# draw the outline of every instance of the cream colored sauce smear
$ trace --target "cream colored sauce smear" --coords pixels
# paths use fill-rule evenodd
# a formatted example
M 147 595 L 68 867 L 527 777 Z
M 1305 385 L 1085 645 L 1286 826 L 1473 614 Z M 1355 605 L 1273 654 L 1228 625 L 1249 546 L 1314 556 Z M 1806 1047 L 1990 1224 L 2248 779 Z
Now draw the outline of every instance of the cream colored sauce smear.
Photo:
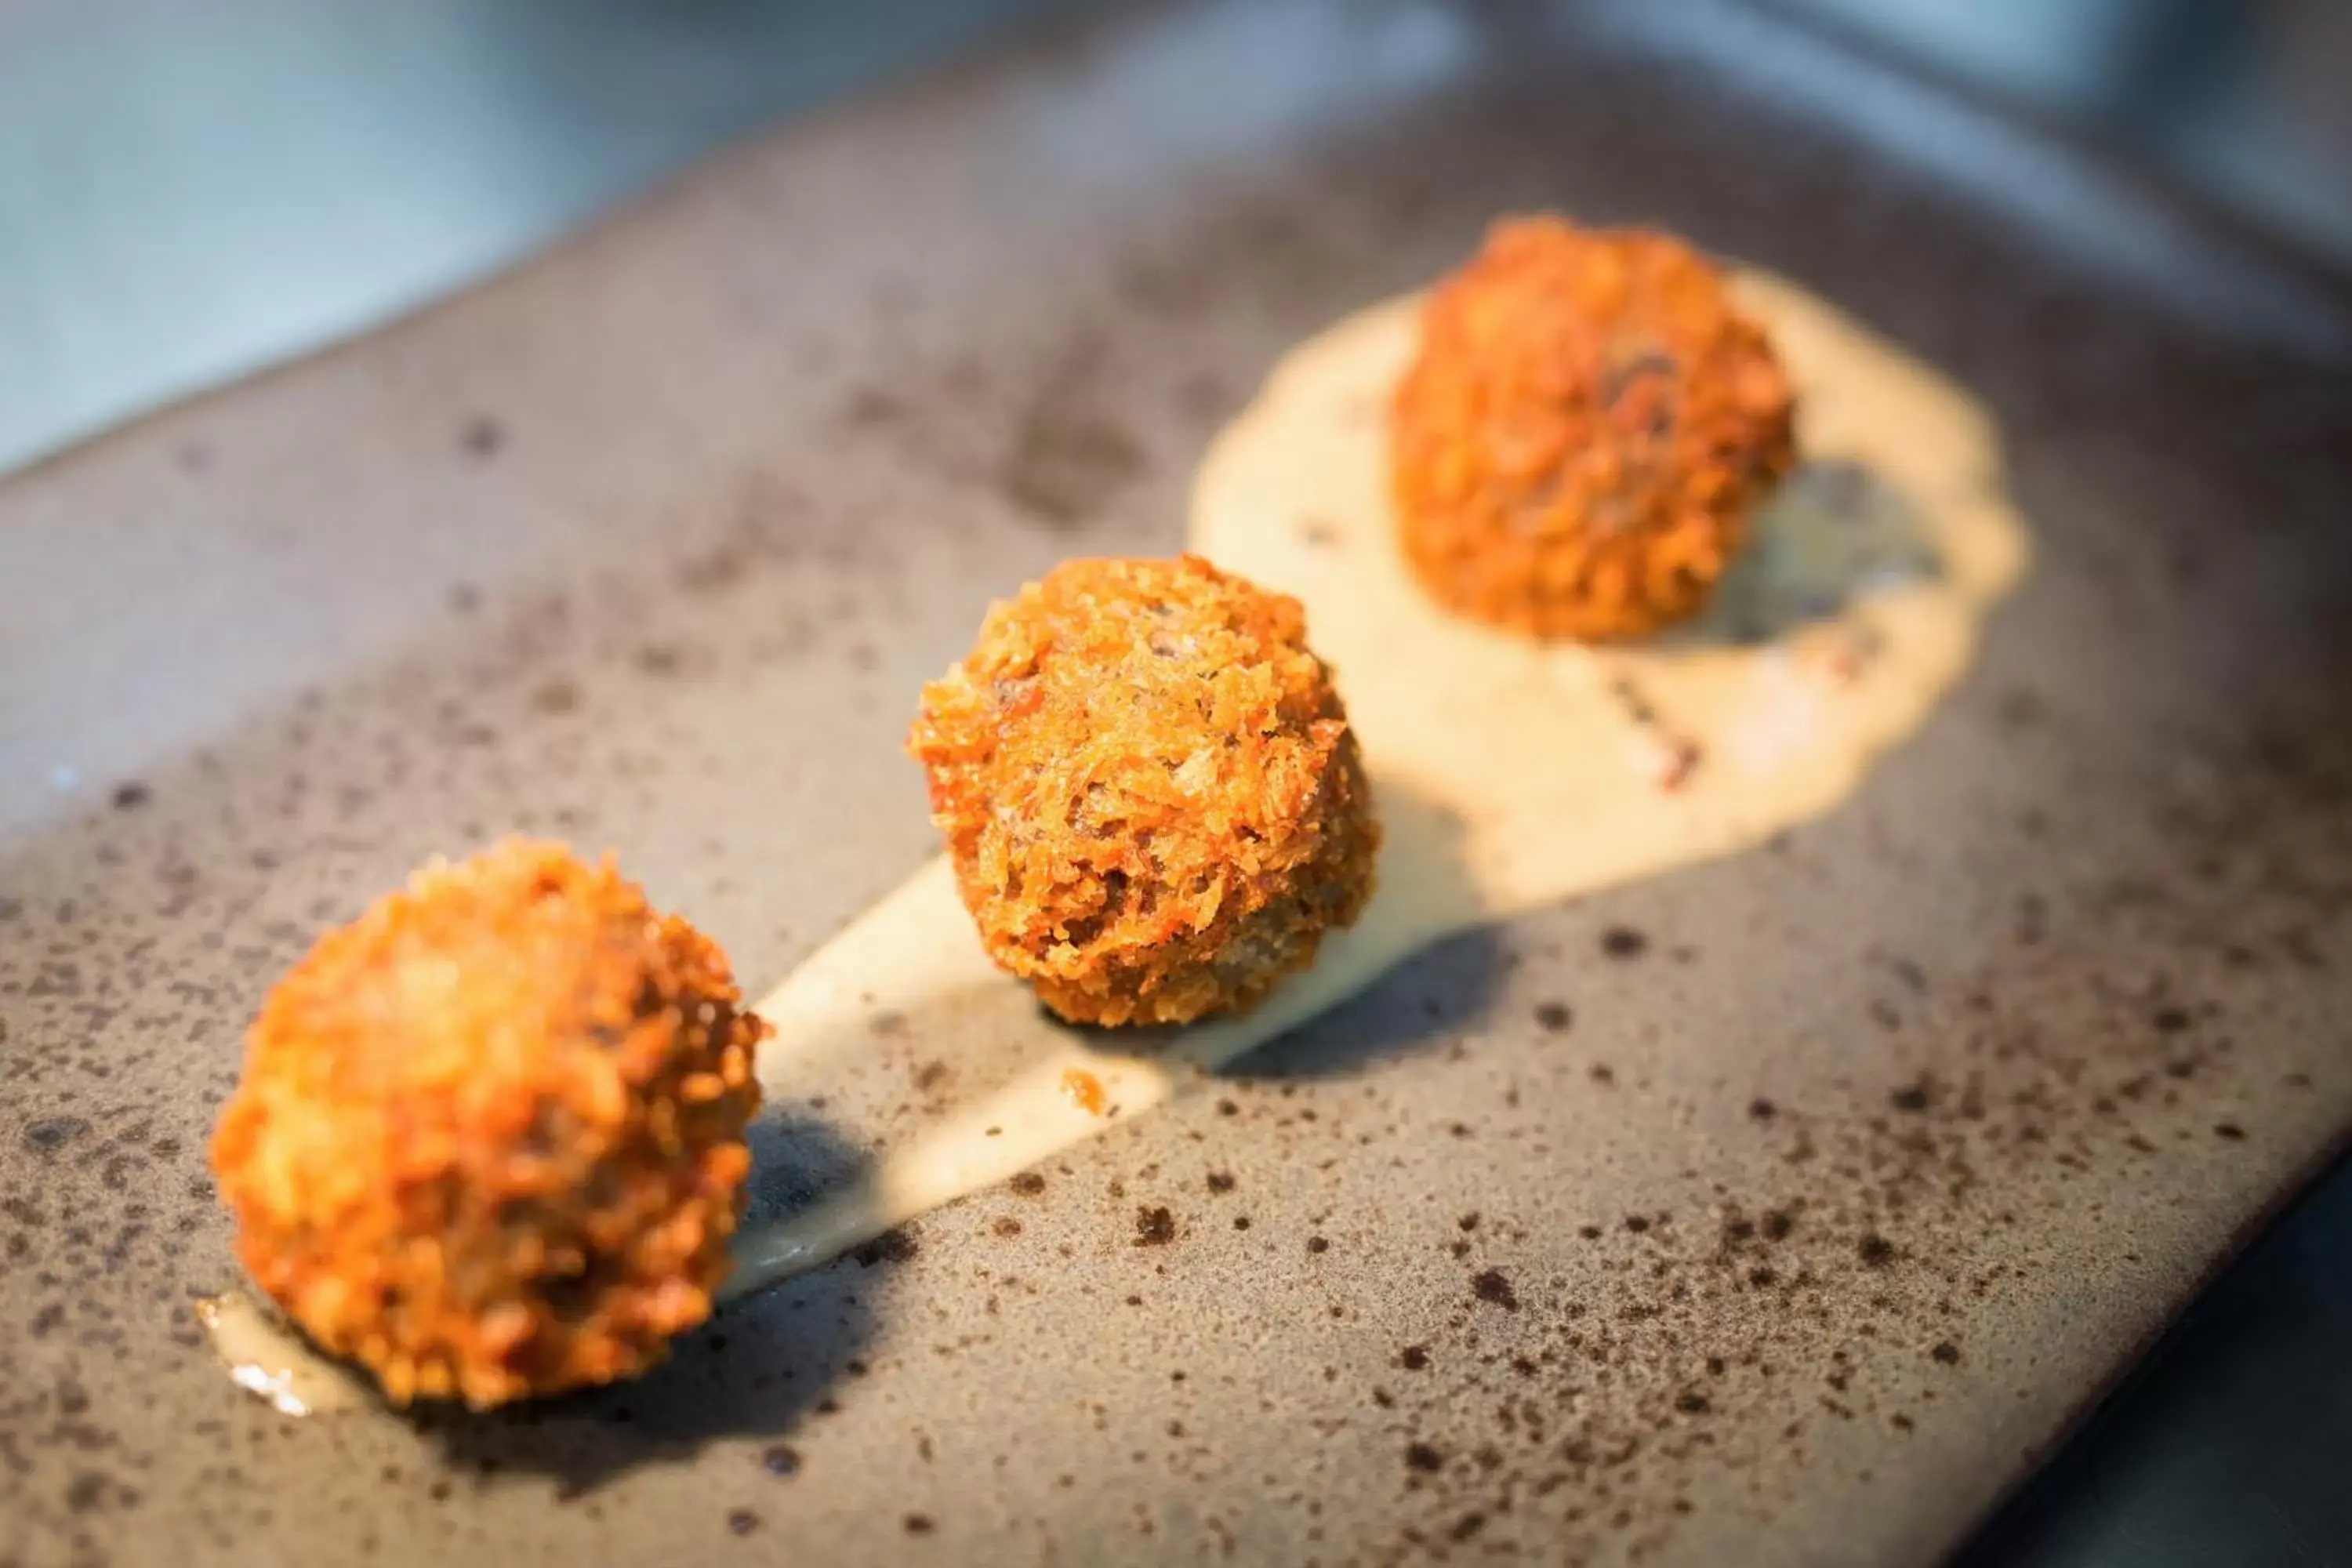
M 1959 388 L 1816 299 L 1780 280 L 1748 272 L 1736 281 L 1742 305 L 1769 329 L 1799 389 L 1802 468 L 1761 516 L 1739 566 L 1700 623 L 1637 647 L 1543 646 L 1443 616 L 1406 576 L 1386 498 L 1384 428 L 1388 393 L 1414 349 L 1417 300 L 1396 300 L 1344 321 L 1285 357 L 1258 397 L 1213 444 L 1195 481 L 1187 548 L 1307 605 L 1310 642 L 1330 665 L 1364 748 L 1385 833 L 1377 892 L 1358 925 L 1327 937 L 1316 963 L 1249 1014 L 1179 1030 L 1109 1033 L 1063 1026 L 985 957 L 943 859 L 927 865 L 814 955 L 758 1006 L 776 1029 L 759 1063 L 770 1108 L 786 1127 L 804 1109 L 861 1141 L 872 1156 L 858 1175 L 775 1201 L 766 1167 L 721 1300 L 758 1291 L 1159 1105 L 1276 1036 L 1367 988 L 1402 961 L 1456 931 L 1743 849 L 1839 805 L 1880 755 L 1918 729 L 1969 662 L 1988 613 L 2027 565 L 2028 533 L 2006 490 L 1994 426 Z M 338 1370 L 250 1304 L 207 1321 L 240 1379 L 285 1409 L 319 1407 Z M 939 1068 L 911 1075 L 909 1050 Z
M 1205 457 L 1193 492 L 1187 547 L 1307 605 L 1310 642 L 1331 666 L 1367 756 L 1386 834 L 1376 895 L 1358 926 L 1327 937 L 1316 964 L 1249 1015 L 1181 1030 L 1135 1034 L 1073 1031 L 1054 1022 L 984 957 L 944 860 L 933 862 L 842 933 L 759 1006 L 778 1031 L 761 1062 L 770 1097 L 795 1100 L 844 1069 L 835 1047 L 878 1008 L 944 1061 L 979 1064 L 985 1090 L 880 1156 L 866 1174 L 791 1218 L 746 1229 L 727 1294 L 740 1295 L 815 1265 L 915 1215 L 1007 1178 L 1122 1118 L 1146 1111 L 1277 1035 L 1366 988 L 1400 962 L 1455 931 L 1739 850 L 1838 805 L 1882 753 L 1916 730 L 1968 665 L 1988 612 L 2026 566 L 2029 539 L 2006 489 L 1994 427 L 1961 390 L 1822 302 L 1780 280 L 1748 272 L 1736 281 L 1741 303 L 1770 331 L 1798 387 L 1803 468 L 1760 518 L 1740 565 L 1700 623 L 1644 645 L 1608 649 L 1534 643 L 1444 616 L 1407 577 L 1386 498 L 1384 423 L 1389 391 L 1414 349 L 1418 300 L 1398 300 L 1351 317 L 1291 353 Z M 1099 1079 L 1107 1104 L 1097 1115 L 1064 1089 L 1074 1070 Z
M 241 1289 L 196 1300 L 195 1313 L 235 1384 L 284 1415 L 297 1417 L 350 1408 L 369 1402 L 370 1389 L 363 1373 L 321 1354 L 270 1309 Z

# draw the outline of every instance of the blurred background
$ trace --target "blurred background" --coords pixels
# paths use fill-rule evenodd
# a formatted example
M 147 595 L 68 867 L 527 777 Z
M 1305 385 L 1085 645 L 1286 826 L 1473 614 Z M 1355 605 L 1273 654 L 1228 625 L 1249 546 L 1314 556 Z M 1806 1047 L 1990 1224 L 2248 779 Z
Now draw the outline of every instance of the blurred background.
M 621 198 L 747 131 L 1100 0 L 0 0 L 0 471 L 162 403 L 377 323 L 542 247 Z M 2284 243 L 2352 267 L 2352 4 L 2321 0 L 1677 0 L 1740 19 L 1686 37 L 1724 40 L 1722 68 L 1777 93 L 1821 90 L 1821 51 L 1869 53 L 2020 120 L 2113 145 Z M 1842 93 L 1823 107 L 1937 156 L 1937 120 L 1916 100 Z
M 529 256 L 661 177 L 751 131 L 1024 29 L 1047 28 L 1096 0 L 0 0 L 0 471 L 26 464 L 165 403 L 362 331 Z M 1969 178 L 1995 200 L 2067 201 L 2065 184 L 2014 180 L 1981 155 L 1983 117 L 2007 122 L 2022 160 L 2053 137 L 2124 165 L 2326 281 L 2352 280 L 2352 9 L 2347 0 L 1612 0 L 1627 22 L 1708 50 L 1729 85 L 1797 98 L 1918 160 L 1954 159 L 1952 125 L 1971 126 Z M 2231 1270 L 1964 1559 L 1973 1564 L 2352 1563 L 2352 1176 L 2340 1168 Z M 1685 6 L 1708 14 L 1704 27 L 1654 21 Z

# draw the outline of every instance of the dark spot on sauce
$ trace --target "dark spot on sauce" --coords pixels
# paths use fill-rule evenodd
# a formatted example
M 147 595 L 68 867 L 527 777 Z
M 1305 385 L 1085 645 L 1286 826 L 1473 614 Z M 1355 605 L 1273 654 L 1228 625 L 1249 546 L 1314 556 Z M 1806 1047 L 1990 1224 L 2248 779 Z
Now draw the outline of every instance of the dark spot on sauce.
M 1170 1210 L 1164 1206 L 1138 1206 L 1134 1244 L 1139 1247 L 1153 1247 L 1165 1245 L 1173 1240 L 1177 1233 L 1176 1223 Z
M 1443 1456 L 1435 1447 L 1426 1442 L 1414 1442 L 1408 1445 L 1404 1451 L 1404 1462 L 1409 1468 L 1424 1473 L 1434 1473 L 1443 1468 Z
M 1012 1191 L 1020 1195 L 1032 1196 L 1040 1194 L 1045 1191 L 1046 1184 L 1044 1175 L 1034 1172 L 1023 1172 L 1013 1176 L 1009 1184 Z
M 909 1513 L 904 1517 L 903 1528 L 908 1535 L 926 1536 L 932 1534 L 937 1527 L 930 1516 L 920 1513 Z
M 747 1509 L 738 1509 L 730 1511 L 727 1517 L 727 1525 L 731 1533 L 740 1536 L 747 1535 L 757 1530 L 761 1522 L 758 1515 Z
M 1864 1265 L 1873 1268 L 1883 1268 L 1892 1263 L 1896 1256 L 1896 1247 L 1886 1238 L 1874 1231 L 1864 1235 L 1857 1243 L 1857 1255 Z
M 2235 1142 L 2244 1141 L 2246 1134 L 2244 1130 L 2237 1124 L 2230 1122 L 2216 1123 L 2213 1130 L 2216 1136 L 2225 1141 Z
M 1573 1019 L 1572 1010 L 1563 1003 L 1553 1001 L 1538 1005 L 1534 1011 L 1535 1019 L 1540 1027 L 1550 1033 L 1565 1032 L 1571 1026 Z
M 1957 1344 L 1948 1340 L 1936 1344 L 1930 1352 L 1933 1359 L 1941 1364 L 1955 1365 L 1960 1361 L 1960 1352 Z
M 761 1458 L 762 1468 L 772 1476 L 780 1479 L 787 1479 L 798 1474 L 802 1465 L 801 1458 L 796 1449 L 786 1444 L 774 1444 L 764 1449 Z
M 134 810 L 149 804 L 152 799 L 152 790 L 146 784 L 137 781 L 128 781 L 116 786 L 111 795 L 111 805 L 118 810 Z
M 1206 1178 L 1207 1189 L 1213 1194 L 1231 1193 L 1236 1187 L 1236 1178 L 1229 1173 L 1209 1173 Z
M 1777 1107 L 1770 1100 L 1759 1097 L 1751 1100 L 1748 1112 L 1751 1119 L 1761 1121 L 1769 1121 L 1777 1115 Z
M 1309 1237 L 1307 1243 L 1307 1250 L 1313 1254 L 1320 1254 L 1328 1250 L 1329 1243 L 1327 1238 L 1318 1236 Z
M 1404 1348 L 1399 1354 L 1398 1363 L 1403 1369 L 1412 1371 L 1425 1370 L 1430 1363 L 1429 1354 L 1424 1346 L 1412 1345 Z

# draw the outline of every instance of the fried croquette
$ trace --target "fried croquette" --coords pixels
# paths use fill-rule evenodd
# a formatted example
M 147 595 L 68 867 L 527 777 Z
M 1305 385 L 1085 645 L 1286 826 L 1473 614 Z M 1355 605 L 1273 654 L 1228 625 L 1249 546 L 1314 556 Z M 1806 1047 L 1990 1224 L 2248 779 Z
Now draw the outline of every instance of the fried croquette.
M 657 912 L 608 862 L 588 866 L 557 845 L 511 840 L 456 866 L 436 862 L 347 926 L 326 933 L 268 994 L 249 1033 L 244 1071 L 211 1145 L 220 1194 L 238 1221 L 238 1256 L 257 1284 L 323 1348 L 368 1367 L 392 1402 L 456 1397 L 477 1408 L 634 1375 L 661 1358 L 668 1338 L 707 1318 L 741 1208 L 750 1157 L 744 1131 L 760 1100 L 752 1055 L 767 1026 L 744 1009 L 722 952 L 684 920 Z
M 1357 742 L 1326 668 L 1307 647 L 1303 607 L 1189 555 L 1173 560 L 1073 560 L 990 610 L 972 653 L 924 692 L 908 748 L 929 772 L 930 808 L 951 855 L 961 893 L 994 962 L 1032 983 L 1046 1006 L 1072 1022 L 1108 1025 L 1179 1023 L 1254 1004 L 1285 974 L 1308 965 L 1326 930 L 1353 922 L 1370 894 L 1379 836 Z
M 1538 637 L 1600 640 L 1639 637 L 1697 613 L 1743 541 L 1750 516 L 1794 463 L 1791 388 L 1762 330 L 1734 312 L 1717 270 L 1678 239 L 1651 231 L 1584 231 L 1556 216 L 1499 221 L 1478 256 L 1432 290 L 1423 310 L 1419 353 L 1395 389 L 1391 414 L 1391 479 L 1405 555 L 1427 591 L 1451 611 Z

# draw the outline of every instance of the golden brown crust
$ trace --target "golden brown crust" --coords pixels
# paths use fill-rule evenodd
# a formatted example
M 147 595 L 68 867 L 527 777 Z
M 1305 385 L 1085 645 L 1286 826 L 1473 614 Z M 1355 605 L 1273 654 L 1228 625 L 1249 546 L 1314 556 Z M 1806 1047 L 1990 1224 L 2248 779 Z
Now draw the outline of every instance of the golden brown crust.
M 1066 563 L 990 612 L 971 655 L 925 690 L 908 746 L 929 772 L 932 814 L 949 846 L 962 896 L 994 961 L 1033 983 L 1047 1006 L 1069 1020 L 1109 1025 L 1180 1022 L 1255 1003 L 1284 974 L 1308 964 L 1324 930 L 1353 921 L 1370 893 L 1378 836 L 1357 744 L 1324 665 L 1307 648 L 1302 606 L 1188 555 L 1172 560 L 1083 560 Z
M 1749 515 L 1793 464 L 1792 395 L 1763 331 L 1733 312 L 1717 270 L 1683 243 L 1661 233 L 1580 230 L 1555 216 L 1498 221 L 1477 257 L 1433 289 L 1423 309 L 1420 353 L 1396 388 L 1391 412 L 1391 483 L 1405 554 L 1428 591 L 1450 610 L 1539 637 L 1602 639 L 1637 637 L 1697 613 L 1743 540 Z
M 249 1033 L 244 1073 L 211 1146 L 221 1194 L 239 1221 L 238 1253 L 253 1279 L 322 1347 L 368 1366 L 393 1401 L 457 1397 L 477 1407 L 627 1376 L 659 1360 L 669 1337 L 707 1317 L 741 1205 L 750 1156 L 743 1131 L 760 1100 L 751 1058 L 766 1026 L 743 1009 L 723 953 L 683 920 L 658 913 L 610 864 L 586 865 L 558 846 L 511 840 L 456 867 L 436 863 L 317 944 L 271 991 Z

